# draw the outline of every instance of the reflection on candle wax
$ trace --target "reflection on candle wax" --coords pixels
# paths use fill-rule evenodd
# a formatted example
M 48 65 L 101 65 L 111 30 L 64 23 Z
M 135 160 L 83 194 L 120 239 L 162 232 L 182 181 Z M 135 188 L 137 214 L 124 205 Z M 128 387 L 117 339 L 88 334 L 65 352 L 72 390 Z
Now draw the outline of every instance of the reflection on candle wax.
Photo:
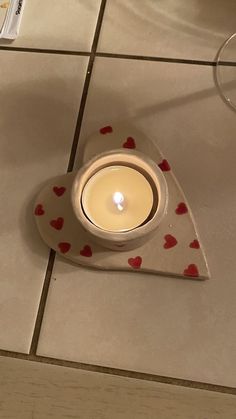
M 113 195 L 113 201 L 119 211 L 123 211 L 124 209 L 124 197 L 122 193 L 120 192 L 115 192 Z

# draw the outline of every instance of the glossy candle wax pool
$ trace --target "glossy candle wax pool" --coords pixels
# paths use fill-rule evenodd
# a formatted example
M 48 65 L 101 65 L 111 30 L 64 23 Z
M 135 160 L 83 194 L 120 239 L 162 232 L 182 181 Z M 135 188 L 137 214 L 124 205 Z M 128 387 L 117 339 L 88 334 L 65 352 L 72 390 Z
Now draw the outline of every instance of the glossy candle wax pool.
M 84 212 L 88 219 L 98 227 L 104 230 L 115 232 L 120 232 L 134 229 L 139 226 L 148 218 L 153 206 L 153 194 L 151 186 L 145 176 L 135 169 L 127 166 L 109 166 L 102 169 L 97 172 L 89 179 L 84 188 L 82 194 L 82 204 Z

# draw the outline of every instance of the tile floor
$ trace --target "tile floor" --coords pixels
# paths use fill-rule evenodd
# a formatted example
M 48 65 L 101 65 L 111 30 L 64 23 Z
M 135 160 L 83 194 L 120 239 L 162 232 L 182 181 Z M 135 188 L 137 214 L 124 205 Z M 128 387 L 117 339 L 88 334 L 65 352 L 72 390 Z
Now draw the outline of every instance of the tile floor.
M 156 142 L 171 163 L 191 205 L 206 252 L 213 280 L 201 283 L 144 275 L 96 272 L 76 267 L 57 256 L 53 271 L 37 351 L 38 355 L 211 383 L 227 386 L 236 386 L 236 329 L 235 280 L 236 262 L 234 251 L 236 237 L 235 152 L 236 115 L 221 99 L 214 84 L 213 65 L 168 62 L 169 58 L 212 61 L 225 37 L 234 31 L 235 2 L 185 0 L 158 2 L 148 0 L 139 5 L 133 1 L 107 0 L 103 20 L 98 20 L 101 1 L 70 1 L 50 2 L 43 9 L 39 0 L 27 1 L 19 38 L 13 43 L 1 42 L 0 51 L 1 104 L 0 129 L 1 136 L 0 169 L 2 181 L 1 193 L 0 296 L 0 349 L 29 353 L 47 265 L 49 251 L 39 238 L 32 217 L 33 200 L 42 184 L 50 177 L 66 172 L 83 90 L 88 84 L 84 82 L 97 21 L 102 25 L 88 91 L 75 166 L 79 166 L 86 137 L 102 126 L 122 121 L 134 124 Z M 167 58 L 165 62 L 117 57 L 108 54 L 126 54 Z M 38 48 L 85 52 L 85 56 L 60 53 L 37 52 Z M 32 20 L 40 6 L 42 18 L 38 24 Z M 17 47 L 26 48 L 25 52 L 17 51 Z M 34 52 L 26 51 L 28 47 L 35 48 Z
M 39 240 L 32 214 L 32 206 L 38 192 L 47 179 L 64 171 L 68 163 L 69 155 L 88 61 L 88 57 L 70 57 L 58 55 L 23 53 L 0 51 L 0 76 L 1 82 L 0 107 L 1 111 L 0 122 L 1 141 L 0 146 L 1 199 L 0 214 L 1 233 L 0 250 L 1 265 L 0 286 L 0 348 L 3 349 L 27 352 L 30 346 L 49 253 L 47 247 Z
M 0 44 L 20 47 L 53 49 L 60 50 L 64 50 L 91 51 L 92 44 L 101 0 L 51 0 L 47 2 L 43 2 L 40 0 L 26 0 L 20 33 L 17 39 L 13 42 L 5 40 L 1 40 Z
M 208 0 L 204 1 L 196 0 L 147 0 L 143 1 L 131 0 L 127 1 L 123 0 L 112 0 L 107 3 L 104 22 L 102 27 L 98 51 L 113 53 L 134 54 L 149 56 L 158 56 L 172 58 L 180 58 L 204 60 L 214 60 L 217 51 L 226 38 L 235 32 L 235 19 L 236 5 L 234 0 Z

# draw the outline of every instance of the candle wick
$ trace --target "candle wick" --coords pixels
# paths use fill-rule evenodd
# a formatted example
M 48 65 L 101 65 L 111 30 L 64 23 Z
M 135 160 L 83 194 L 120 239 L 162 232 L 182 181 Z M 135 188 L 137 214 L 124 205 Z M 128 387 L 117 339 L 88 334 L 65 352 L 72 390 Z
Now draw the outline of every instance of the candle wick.
M 120 204 L 117 204 L 117 207 L 119 211 L 123 211 L 124 207 Z

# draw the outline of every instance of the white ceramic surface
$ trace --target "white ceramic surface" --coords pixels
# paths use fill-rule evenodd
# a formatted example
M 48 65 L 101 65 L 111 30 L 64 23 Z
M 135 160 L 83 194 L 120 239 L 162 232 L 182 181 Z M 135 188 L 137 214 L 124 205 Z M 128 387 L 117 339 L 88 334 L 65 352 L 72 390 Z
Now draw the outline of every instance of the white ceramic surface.
M 236 128 L 236 116 L 223 102 L 215 90 L 212 67 L 111 59 L 96 59 L 90 87 L 81 135 L 81 146 L 78 152 L 78 162 L 82 159 L 85 140 L 99 127 L 118 122 L 133 124 L 150 138 L 154 139 L 174 170 L 192 209 L 207 256 L 213 280 L 202 282 L 179 280 L 143 274 L 95 272 L 74 266 L 60 258 L 56 260 L 40 338 L 38 353 L 55 357 L 179 377 L 225 385 L 235 386 L 236 368 L 235 348 L 236 342 L 235 329 L 236 309 L 235 302 L 236 284 L 235 280 L 236 262 L 235 254 L 236 230 L 235 160 L 236 150 L 235 134 Z
M 0 176 L 1 180 L 0 191 L 1 198 L 0 215 L 0 348 L 13 351 L 28 352 L 32 337 L 48 260 L 49 249 L 38 239 L 38 235 L 32 215 L 32 206 L 38 192 L 48 177 L 52 177 L 65 170 L 68 163 L 69 153 L 73 136 L 78 106 L 87 66 L 87 57 L 72 57 L 26 54 L 2 51 L 0 55 L 0 77 L 1 83 L 0 92 L 0 107 L 1 111 L 0 120 Z
M 150 56 L 204 60 L 214 60 L 217 52 L 221 45 L 232 33 L 236 31 L 235 24 L 236 4 L 234 0 L 207 0 L 203 1 L 197 0 L 164 0 L 160 1 L 152 0 L 147 0 L 143 1 L 139 0 L 108 0 L 102 29 L 99 44 L 99 51 L 102 52 Z

